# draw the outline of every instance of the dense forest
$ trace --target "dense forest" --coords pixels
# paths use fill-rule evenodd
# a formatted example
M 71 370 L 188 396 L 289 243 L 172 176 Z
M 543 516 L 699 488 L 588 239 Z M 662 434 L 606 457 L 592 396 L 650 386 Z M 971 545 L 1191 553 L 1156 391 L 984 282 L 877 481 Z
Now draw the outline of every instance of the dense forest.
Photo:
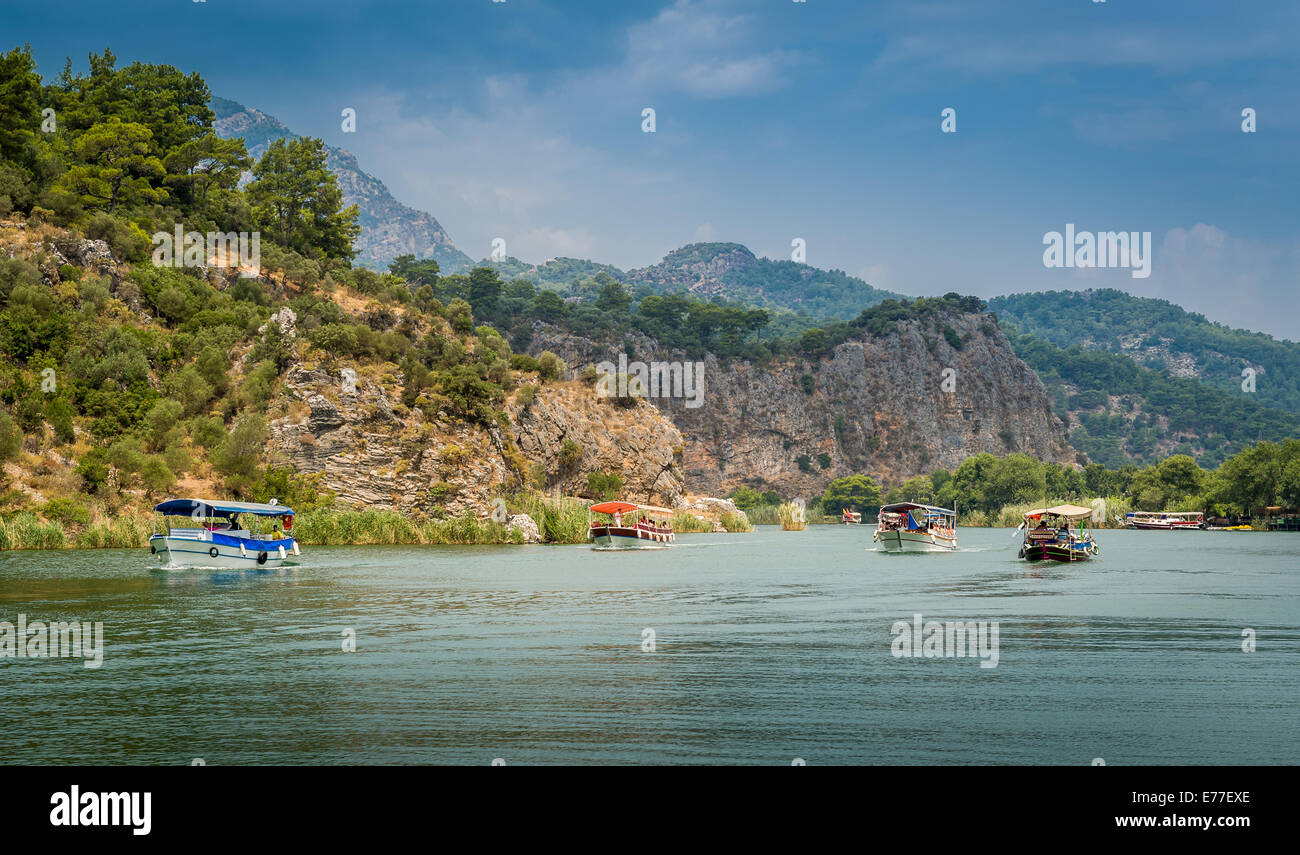
M 1215 323 L 1165 300 L 1137 297 L 1111 288 L 1078 292 L 1067 291 L 1014 295 L 990 299 L 990 309 L 1024 333 L 1063 348 L 1075 346 L 1131 355 L 1143 366 L 1172 372 L 1182 357 L 1189 357 L 1197 378 L 1210 387 L 1233 395 L 1242 393 L 1243 368 L 1255 371 L 1253 397 L 1264 405 L 1300 414 L 1300 344 Z
M 1030 335 L 1021 335 L 1004 323 L 1015 352 L 1039 374 L 1063 417 L 1073 416 L 1079 424 L 1070 433 L 1071 444 L 1093 461 L 1114 467 L 1133 462 L 1149 462 L 1170 454 L 1189 454 L 1211 468 L 1251 443 L 1263 440 L 1277 441 L 1300 434 L 1300 420 L 1294 414 L 1266 406 L 1250 395 L 1217 390 L 1198 381 L 1141 366 L 1128 356 L 1073 345 L 1065 349 Z

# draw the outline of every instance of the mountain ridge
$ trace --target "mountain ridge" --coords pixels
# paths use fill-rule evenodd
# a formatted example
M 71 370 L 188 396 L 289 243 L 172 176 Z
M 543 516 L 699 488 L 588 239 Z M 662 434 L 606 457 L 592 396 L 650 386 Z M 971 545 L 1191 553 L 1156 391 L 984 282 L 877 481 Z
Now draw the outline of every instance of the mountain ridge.
M 357 264 L 382 271 L 397 255 L 410 254 L 422 259 L 434 258 L 444 272 L 454 272 L 469 267 L 472 260 L 457 248 L 447 232 L 431 214 L 410 207 L 397 200 L 384 182 L 361 169 L 355 154 L 343 148 L 327 145 L 327 164 L 337 177 L 345 205 L 358 204 L 362 233 L 355 243 Z M 257 159 L 276 138 L 294 139 L 299 136 L 274 116 L 231 100 L 214 96 L 210 102 L 215 115 L 213 126 L 218 136 L 225 138 L 243 138 L 250 155 Z

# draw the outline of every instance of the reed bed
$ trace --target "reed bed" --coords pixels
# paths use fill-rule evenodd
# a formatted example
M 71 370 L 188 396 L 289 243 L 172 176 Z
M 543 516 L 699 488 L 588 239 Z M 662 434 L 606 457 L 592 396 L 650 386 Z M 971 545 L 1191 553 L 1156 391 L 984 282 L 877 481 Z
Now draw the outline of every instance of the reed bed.
M 806 514 L 793 503 L 783 503 L 777 507 L 777 513 L 783 530 L 792 531 L 803 531 L 806 526 Z
M 0 549 L 57 549 L 67 546 L 67 539 L 63 525 L 57 522 L 43 521 L 31 512 L 20 512 L 0 519 Z
M 555 498 L 537 494 L 521 494 L 507 499 L 507 505 L 513 513 L 526 513 L 534 520 L 545 542 L 568 544 L 586 542 L 588 529 L 587 503 L 580 500 L 565 498 Z
M 965 526 L 1007 527 L 1014 528 L 1022 524 L 1024 514 L 1031 510 L 1063 504 L 1073 504 L 1087 507 L 1091 505 L 1091 501 L 1078 499 L 1069 500 L 1061 499 L 1048 499 L 1042 501 L 1004 506 L 995 512 L 986 514 L 976 511 L 962 514 L 958 522 Z M 1090 527 L 1102 529 L 1122 528 L 1123 526 L 1115 522 L 1115 516 L 1122 517 L 1133 508 L 1131 502 L 1128 498 L 1105 499 L 1104 511 L 1099 519 L 1089 520 Z
M 303 512 L 295 517 L 293 536 L 303 545 L 416 545 L 439 544 L 498 544 L 523 542 L 522 532 L 508 530 L 507 525 L 468 514 L 441 520 L 418 520 L 390 510 L 350 510 L 331 509 Z
M 738 511 L 735 513 L 724 513 L 720 519 L 720 523 L 727 532 L 751 532 L 754 528 L 745 511 Z
M 750 522 L 754 525 L 775 525 L 780 524 L 778 505 L 772 504 L 766 505 L 759 505 L 745 511 Z
M 97 514 L 90 524 L 75 534 L 72 540 L 76 548 L 138 548 L 146 546 L 152 531 L 152 515 L 146 512 L 134 511 L 126 511 L 109 517 Z
M 679 510 L 674 513 L 672 521 L 673 531 L 678 534 L 685 533 L 710 533 L 714 530 L 712 522 L 684 511 Z
M 304 546 L 329 545 L 359 545 L 508 544 L 524 542 L 523 533 L 504 524 L 470 514 L 444 519 L 427 519 L 390 510 L 329 508 L 300 512 L 295 518 L 291 534 Z M 44 519 L 32 511 L 19 511 L 0 517 L 0 550 L 79 548 L 144 548 L 153 532 L 154 516 L 149 509 L 129 508 L 113 511 L 95 508 L 87 525 Z M 587 501 L 534 494 L 520 494 L 506 498 L 511 514 L 526 513 L 535 521 L 544 542 L 563 544 L 584 543 L 588 537 Z M 713 521 L 679 510 L 672 519 L 676 533 L 707 533 L 715 530 Z M 745 512 L 724 514 L 719 523 L 728 532 L 752 532 L 754 523 Z M 188 518 L 172 520 L 173 524 L 189 525 Z

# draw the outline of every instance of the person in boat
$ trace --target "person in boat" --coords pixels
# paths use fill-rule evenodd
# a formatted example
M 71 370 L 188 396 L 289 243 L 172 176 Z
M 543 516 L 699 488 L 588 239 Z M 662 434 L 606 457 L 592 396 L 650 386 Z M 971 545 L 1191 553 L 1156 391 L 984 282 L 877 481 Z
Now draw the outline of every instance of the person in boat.
M 622 512 L 617 510 L 614 514 L 614 527 L 622 527 Z

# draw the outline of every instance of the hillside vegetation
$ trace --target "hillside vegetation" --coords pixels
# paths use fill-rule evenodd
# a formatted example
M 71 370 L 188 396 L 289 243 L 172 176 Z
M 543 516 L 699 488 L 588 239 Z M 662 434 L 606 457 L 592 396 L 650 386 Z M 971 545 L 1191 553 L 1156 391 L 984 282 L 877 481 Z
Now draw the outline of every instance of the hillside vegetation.
M 1053 398 L 1053 405 L 1070 425 L 1070 443 L 1092 461 L 1115 467 L 1130 463 L 1149 463 L 1173 454 L 1193 455 L 1201 464 L 1211 468 L 1247 446 L 1261 440 L 1277 441 L 1300 435 L 1300 416 L 1267 406 L 1251 395 L 1218 390 L 1193 379 L 1170 376 L 1169 372 L 1143 367 L 1126 355 L 1074 346 L 1063 348 L 1029 335 L 1019 335 L 1004 323 L 1015 352 L 1039 374 Z
M 1300 414 L 1300 344 L 1249 331 L 1227 327 L 1164 300 L 1138 297 L 1113 289 L 1072 292 L 1067 291 L 1011 295 L 990 300 L 990 309 L 1021 331 L 1062 348 L 1074 346 L 1132 356 L 1141 366 L 1169 372 L 1173 376 L 1195 379 L 1212 388 L 1234 395 L 1242 394 L 1243 369 L 1254 372 L 1254 399 L 1266 406 Z
M 567 513 L 528 493 L 571 479 L 584 451 L 577 447 L 566 472 L 549 471 L 514 448 L 509 408 L 525 409 L 563 376 L 566 367 L 551 353 L 536 359 L 518 353 L 462 299 L 438 300 L 420 283 L 351 266 L 358 211 L 344 205 L 320 139 L 274 140 L 254 163 L 240 141 L 215 137 L 206 83 L 175 68 L 135 63 L 120 69 L 111 53 L 91 57 L 90 73 L 42 82 L 27 50 L 17 49 L 0 58 L 0 275 L 0 520 L 0 545 L 138 545 L 141 510 L 165 494 L 219 495 L 263 501 L 273 497 L 302 511 L 336 512 L 334 491 L 324 487 L 321 473 L 275 464 L 271 441 L 291 431 L 297 449 L 314 439 L 308 428 L 324 414 L 335 429 L 356 410 L 361 447 L 432 447 L 430 471 L 448 474 L 418 495 L 413 518 L 399 526 L 406 541 L 439 538 L 462 542 L 518 538 L 486 520 L 485 502 L 456 501 L 459 488 L 499 489 L 513 505 L 562 518 Z M 260 270 L 186 243 L 169 263 L 158 254 L 152 235 L 182 232 L 260 233 Z M 303 519 L 326 542 L 358 526 L 396 532 L 392 518 Z M 411 460 L 390 459 L 385 473 L 357 471 L 358 479 L 399 478 Z M 338 391 L 350 373 L 362 396 Z M 41 126 L 45 107 L 54 109 L 55 123 Z

